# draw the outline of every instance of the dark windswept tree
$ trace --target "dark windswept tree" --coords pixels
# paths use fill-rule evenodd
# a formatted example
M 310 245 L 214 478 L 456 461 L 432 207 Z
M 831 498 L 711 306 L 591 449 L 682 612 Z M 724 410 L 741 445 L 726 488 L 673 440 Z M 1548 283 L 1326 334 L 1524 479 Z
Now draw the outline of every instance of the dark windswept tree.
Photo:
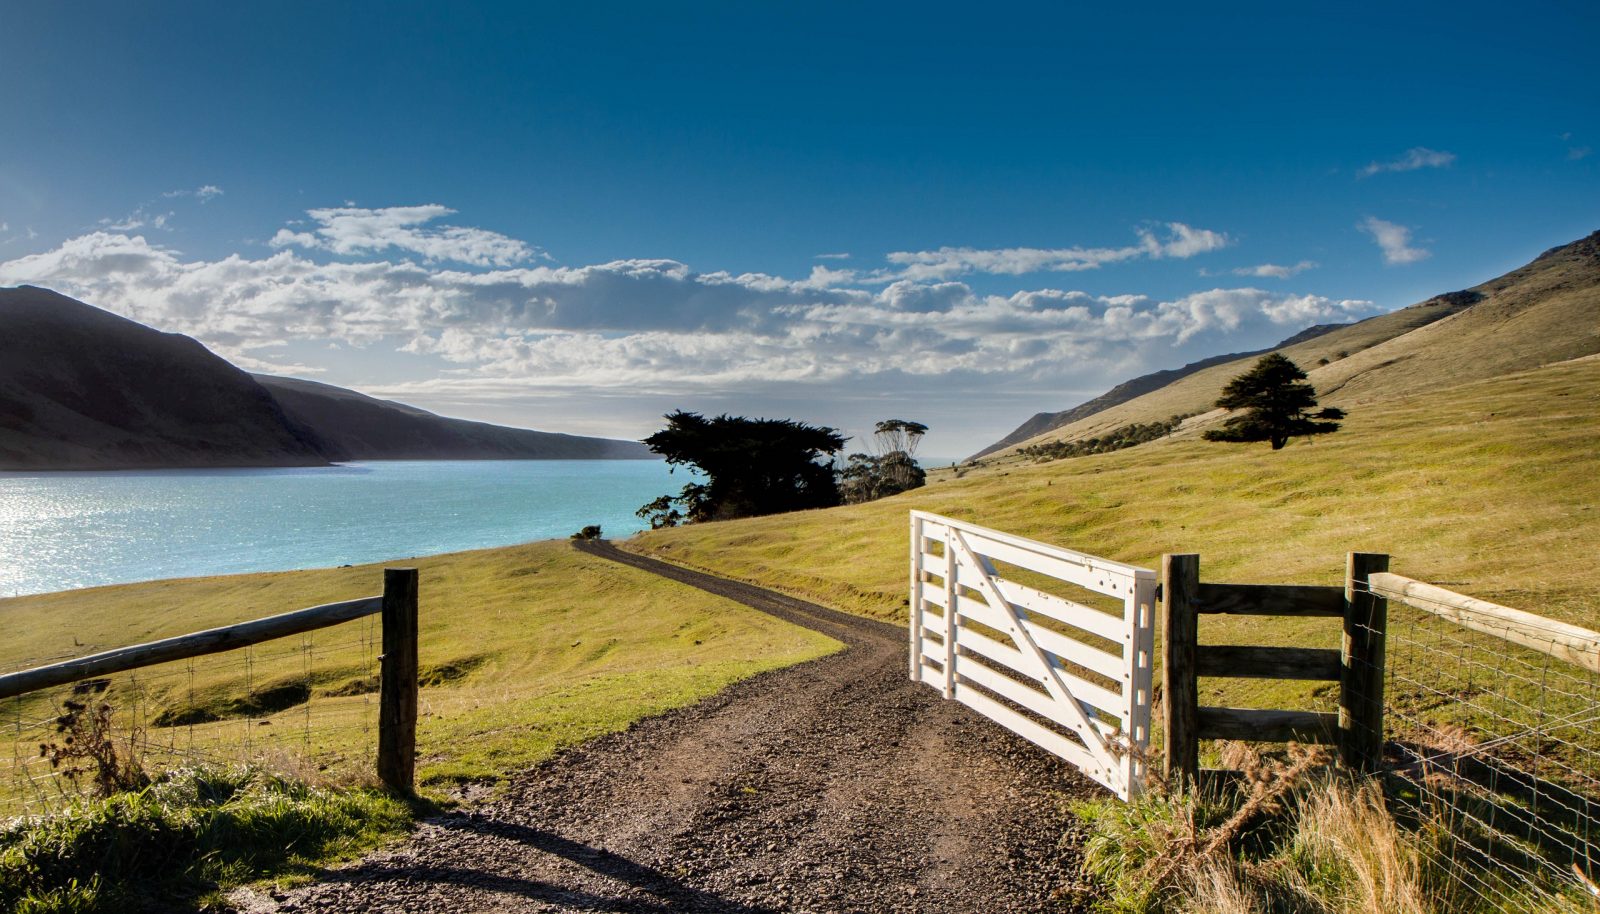
M 1240 413 L 1227 419 L 1221 428 L 1205 431 L 1203 436 L 1205 440 L 1242 443 L 1268 441 L 1274 450 L 1283 448 L 1290 438 L 1335 432 L 1340 426 L 1337 420 L 1345 418 L 1344 411 L 1331 407 L 1318 410 L 1314 387 L 1306 381 L 1306 374 L 1293 362 L 1280 354 L 1272 353 L 1261 358 L 1252 369 L 1229 382 L 1215 406 Z
M 694 412 L 679 411 L 666 415 L 667 427 L 644 440 L 646 445 L 670 464 L 696 467 L 706 479 L 685 485 L 678 496 L 664 496 L 640 508 L 637 515 L 650 521 L 653 528 L 696 522 L 754 516 L 837 505 L 840 501 L 831 465 L 818 463 L 819 458 L 832 456 L 844 447 L 845 439 L 834 429 L 789 420 L 759 419 L 722 415 L 708 419 Z

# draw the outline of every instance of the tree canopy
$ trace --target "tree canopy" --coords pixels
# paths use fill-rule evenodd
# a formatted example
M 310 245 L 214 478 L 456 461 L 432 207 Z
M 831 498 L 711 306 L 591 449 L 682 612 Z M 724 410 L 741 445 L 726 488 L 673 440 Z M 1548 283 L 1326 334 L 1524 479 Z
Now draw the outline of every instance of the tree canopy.
M 1270 442 L 1272 449 L 1281 449 L 1291 437 L 1330 433 L 1341 427 L 1337 421 L 1346 417 L 1342 410 L 1330 407 L 1313 412 L 1318 406 L 1313 386 L 1306 382 L 1306 374 L 1292 361 L 1277 352 L 1263 357 L 1248 371 L 1230 381 L 1215 406 L 1240 413 L 1226 420 L 1221 428 L 1206 431 L 1203 436 L 1205 440 L 1228 442 Z
M 834 429 L 783 419 L 755 419 L 725 415 L 709 418 L 682 410 L 666 415 L 667 427 L 645 439 L 645 444 L 670 464 L 696 467 L 705 477 L 705 482 L 686 484 L 678 496 L 664 496 L 640 508 L 637 515 L 649 519 L 653 527 L 672 526 L 684 520 L 691 522 L 752 516 L 836 505 L 840 502 L 831 465 L 818 463 L 819 458 L 835 455 L 847 440 Z
M 838 471 L 840 496 L 847 503 L 854 504 L 874 500 L 923 486 L 927 475 L 914 459 L 915 452 L 928 427 L 922 423 L 901 419 L 888 419 L 876 423 L 874 434 L 874 454 L 856 453 L 849 455 L 848 463 Z

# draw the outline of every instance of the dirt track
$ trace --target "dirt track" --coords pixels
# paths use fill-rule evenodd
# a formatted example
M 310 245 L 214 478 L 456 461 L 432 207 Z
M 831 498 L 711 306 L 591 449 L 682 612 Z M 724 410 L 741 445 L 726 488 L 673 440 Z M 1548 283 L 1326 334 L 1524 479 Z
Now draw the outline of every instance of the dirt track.
M 1072 911 L 1084 904 L 1077 874 L 1078 826 L 1062 802 L 1098 788 L 1052 757 L 907 678 L 903 630 L 595 544 L 584 551 L 684 582 L 827 634 L 849 645 L 836 655 L 749 679 L 697 705 L 647 720 L 558 756 L 518 777 L 494 801 L 427 821 L 403 847 L 380 853 L 282 899 L 281 911 L 397 911 L 463 914 L 494 911 L 957 912 Z

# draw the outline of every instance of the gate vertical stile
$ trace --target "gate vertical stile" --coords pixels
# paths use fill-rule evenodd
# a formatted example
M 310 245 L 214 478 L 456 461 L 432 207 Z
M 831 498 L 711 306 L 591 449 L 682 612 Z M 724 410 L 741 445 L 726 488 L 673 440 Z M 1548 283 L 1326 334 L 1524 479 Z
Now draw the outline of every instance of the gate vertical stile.
M 1154 630 L 1154 616 L 1156 581 L 1153 575 L 1142 575 L 1134 579 L 1127 601 L 1125 619 L 1128 623 L 1129 639 L 1126 657 L 1126 707 L 1128 715 L 1128 744 L 1122 766 L 1127 798 L 1138 795 L 1144 786 L 1146 767 L 1144 749 L 1149 743 L 1152 722 Z
M 922 519 L 912 513 L 910 520 L 910 615 L 909 676 L 912 681 L 920 680 L 925 607 L 923 601 L 923 582 L 924 574 L 922 557 L 925 546 L 923 540 Z
M 944 554 L 945 638 L 943 695 L 947 699 L 955 697 L 957 648 L 959 629 L 957 600 L 959 591 L 957 559 L 953 544 L 955 531 L 948 524 L 944 528 L 943 550 Z

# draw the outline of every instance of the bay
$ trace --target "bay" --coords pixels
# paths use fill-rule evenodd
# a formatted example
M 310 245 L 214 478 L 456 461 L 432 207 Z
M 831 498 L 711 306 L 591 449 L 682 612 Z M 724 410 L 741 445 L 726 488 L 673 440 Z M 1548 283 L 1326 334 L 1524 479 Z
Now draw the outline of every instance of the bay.
M 382 461 L 318 468 L 228 469 L 0 474 L 0 597 L 163 578 L 310 568 L 406 559 L 417 556 L 567 536 L 588 524 L 601 524 L 607 537 L 624 537 L 647 526 L 633 512 L 644 503 L 679 489 L 689 477 L 658 460 Z

